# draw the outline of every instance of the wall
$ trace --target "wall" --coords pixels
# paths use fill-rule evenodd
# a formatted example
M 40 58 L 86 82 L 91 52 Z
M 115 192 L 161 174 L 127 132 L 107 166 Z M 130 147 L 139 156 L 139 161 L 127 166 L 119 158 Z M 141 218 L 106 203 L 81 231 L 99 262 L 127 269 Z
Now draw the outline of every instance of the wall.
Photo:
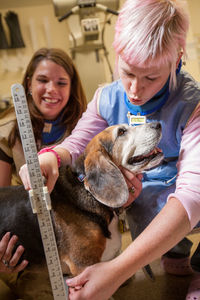
M 187 51 L 188 57 L 187 57 L 185 69 L 190 73 L 191 73 L 196 80 L 200 81 L 200 20 L 199 16 L 200 8 L 200 1 L 198 0 L 188 0 L 187 2 L 189 14 L 190 14 L 190 29 L 188 34 L 187 45 Z

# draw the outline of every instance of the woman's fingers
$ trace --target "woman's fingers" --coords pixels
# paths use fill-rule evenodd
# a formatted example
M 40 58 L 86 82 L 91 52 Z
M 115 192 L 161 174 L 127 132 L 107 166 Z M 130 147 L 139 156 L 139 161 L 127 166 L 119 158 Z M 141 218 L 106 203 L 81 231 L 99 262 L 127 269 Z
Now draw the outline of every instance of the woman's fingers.
M 24 187 L 26 190 L 30 190 L 31 189 L 31 185 L 29 176 L 28 169 L 26 164 L 25 164 L 22 166 L 21 167 L 19 171 L 19 174 L 24 185 Z
M 24 247 L 20 245 L 21 246 L 18 246 L 15 252 L 11 258 L 10 257 L 9 264 L 10 266 L 15 267 L 17 264 L 20 258 L 24 251 Z
M 0 242 L 0 259 L 1 261 L 5 253 L 9 242 L 10 236 L 10 232 L 7 232 L 3 237 L 1 241 Z
M 39 162 L 42 175 L 44 176 L 46 180 L 46 184 L 48 188 L 48 190 L 50 193 L 53 189 L 57 179 L 59 175 L 59 172 L 57 160 L 56 156 L 52 153 L 51 152 L 47 152 L 40 155 L 39 156 Z M 31 184 L 29 176 L 28 168 L 26 164 L 20 168 L 19 174 L 26 190 L 30 190 L 31 188 Z
M 128 187 L 129 192 L 129 196 L 128 200 L 124 206 L 125 207 L 127 207 L 138 197 L 141 192 L 142 188 L 142 184 L 141 179 L 142 181 L 143 175 L 141 174 L 134 174 L 129 171 L 126 169 L 122 167 L 120 167 L 120 169 L 124 176 Z
M 7 245 L 5 252 L 3 256 L 3 257 L 5 260 L 10 262 L 11 256 L 12 256 L 12 252 L 16 243 L 18 239 L 19 238 L 15 235 L 13 235 L 8 242 Z
M 15 235 L 10 238 L 10 234 L 8 231 L 3 237 L 0 242 L 0 270 L 1 272 L 10 273 L 17 272 L 21 271 L 27 266 L 28 262 L 27 260 L 23 260 L 18 266 L 16 266 L 18 263 L 20 258 L 24 251 L 24 247 L 20 245 L 21 246 L 18 246 L 14 253 L 15 254 L 12 254 L 15 246 L 18 239 L 19 238 Z

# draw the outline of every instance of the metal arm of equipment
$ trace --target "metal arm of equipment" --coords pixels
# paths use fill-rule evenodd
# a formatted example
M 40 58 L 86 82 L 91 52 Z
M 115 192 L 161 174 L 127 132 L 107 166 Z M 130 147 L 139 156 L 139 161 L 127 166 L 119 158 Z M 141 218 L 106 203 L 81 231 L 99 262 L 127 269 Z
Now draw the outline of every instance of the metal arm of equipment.
M 75 6 L 69 11 L 64 15 L 57 20 L 60 22 L 66 19 L 73 14 L 77 13 L 80 9 L 80 8 L 89 7 L 89 5 L 79 5 Z M 118 15 L 119 14 L 118 12 L 107 7 L 101 4 L 96 4 L 92 5 L 91 3 L 90 7 L 94 7 L 94 6 L 98 9 L 107 13 L 110 13 L 114 15 Z
M 66 19 L 70 16 L 78 11 L 79 11 L 80 7 L 78 6 L 76 6 L 74 7 L 64 15 L 57 20 L 60 22 Z
M 110 13 L 114 15 L 118 15 L 119 14 L 118 11 L 117 11 L 110 9 L 107 7 L 101 4 L 96 4 L 96 7 L 101 10 L 107 13 Z

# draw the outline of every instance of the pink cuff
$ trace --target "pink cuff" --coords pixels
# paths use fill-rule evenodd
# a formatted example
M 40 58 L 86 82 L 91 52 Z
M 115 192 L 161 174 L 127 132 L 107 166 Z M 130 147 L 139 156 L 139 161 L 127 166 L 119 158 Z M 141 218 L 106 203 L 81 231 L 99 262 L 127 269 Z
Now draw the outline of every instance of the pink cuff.
M 52 147 L 47 147 L 42 149 L 38 152 L 38 156 L 39 155 L 46 152 L 51 152 L 56 156 L 58 165 L 58 169 L 61 165 L 61 159 L 57 152 L 54 150 L 52 149 L 56 146 L 50 146 Z

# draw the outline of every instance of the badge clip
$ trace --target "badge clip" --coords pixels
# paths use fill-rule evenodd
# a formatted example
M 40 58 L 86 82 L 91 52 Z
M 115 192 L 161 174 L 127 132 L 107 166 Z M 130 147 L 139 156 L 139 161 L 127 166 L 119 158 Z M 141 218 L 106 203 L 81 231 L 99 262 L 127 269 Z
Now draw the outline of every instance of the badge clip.
M 134 126 L 141 125 L 146 123 L 146 116 L 141 116 L 140 114 L 136 115 L 132 115 L 129 111 L 128 114 L 127 114 L 129 126 Z

